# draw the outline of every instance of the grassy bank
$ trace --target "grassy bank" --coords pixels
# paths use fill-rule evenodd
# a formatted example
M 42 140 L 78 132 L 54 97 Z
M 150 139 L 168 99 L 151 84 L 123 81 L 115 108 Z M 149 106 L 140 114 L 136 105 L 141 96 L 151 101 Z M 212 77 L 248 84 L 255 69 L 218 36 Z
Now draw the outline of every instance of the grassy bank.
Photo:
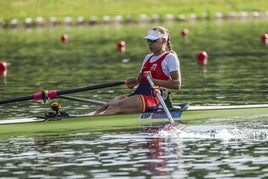
M 176 0 L 178 1 L 170 0 L 135 0 L 137 1 L 124 0 L 75 0 L 77 1 L 69 0 L 0 0 L 0 11 L 1 13 L 0 18 L 5 21 L 15 18 L 20 20 L 29 17 L 34 18 L 40 16 L 46 18 L 54 16 L 60 19 L 66 17 L 66 16 L 77 17 L 81 16 L 87 18 L 94 16 L 101 18 L 105 15 L 112 16 L 120 15 L 124 17 L 130 15 L 134 17 L 139 17 L 140 14 L 146 14 L 149 16 L 156 13 L 162 16 L 169 14 L 176 16 L 180 14 L 187 14 L 194 13 L 198 15 L 205 12 L 210 16 L 214 15 L 217 11 L 226 14 L 229 12 L 240 12 L 244 11 L 249 12 L 255 11 L 262 12 L 267 11 L 268 4 L 268 0 L 245 0 L 241 1 L 233 0 Z

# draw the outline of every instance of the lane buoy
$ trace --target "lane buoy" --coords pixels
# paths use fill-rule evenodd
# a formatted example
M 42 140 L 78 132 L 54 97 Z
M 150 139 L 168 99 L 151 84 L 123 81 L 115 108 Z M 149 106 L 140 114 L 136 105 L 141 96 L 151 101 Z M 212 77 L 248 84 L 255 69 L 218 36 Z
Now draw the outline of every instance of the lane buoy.
M 7 66 L 6 62 L 0 61 L 0 76 L 1 76 L 5 77 L 7 73 Z
M 198 51 L 197 57 L 198 63 L 202 65 L 206 65 L 208 61 L 208 55 L 206 51 L 200 51 L 199 53 Z
M 117 44 L 117 49 L 121 52 L 125 52 L 126 48 L 126 44 L 125 41 L 119 41 Z
M 268 45 L 268 34 L 263 34 L 261 37 L 261 42 L 267 45 Z
M 62 35 L 61 36 L 61 42 L 66 43 L 67 42 L 69 38 L 68 34 L 64 34 Z
M 187 30 L 189 29 L 184 29 L 181 31 L 181 35 L 184 37 L 188 36 L 189 31 Z

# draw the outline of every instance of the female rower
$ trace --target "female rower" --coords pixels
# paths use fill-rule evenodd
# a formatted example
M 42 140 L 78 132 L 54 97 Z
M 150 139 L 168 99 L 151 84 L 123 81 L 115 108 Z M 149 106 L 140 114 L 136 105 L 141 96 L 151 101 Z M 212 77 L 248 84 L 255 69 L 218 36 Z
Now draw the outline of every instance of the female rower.
M 136 78 L 129 78 L 127 86 L 131 89 L 135 89 L 134 92 L 129 95 L 125 96 L 119 96 L 111 100 L 105 105 L 99 109 L 93 112 L 89 113 L 89 115 L 108 115 L 113 114 L 132 113 L 149 112 L 158 110 L 160 103 L 157 97 L 152 94 L 152 90 L 150 85 L 147 80 L 146 75 L 150 75 L 154 84 L 160 87 L 171 89 L 180 90 L 181 86 L 181 81 L 180 64 L 178 58 L 176 54 L 172 49 L 170 40 L 168 30 L 163 27 L 159 26 L 149 30 L 147 35 L 143 38 L 147 40 L 149 48 L 152 53 L 145 56 L 142 66 Z

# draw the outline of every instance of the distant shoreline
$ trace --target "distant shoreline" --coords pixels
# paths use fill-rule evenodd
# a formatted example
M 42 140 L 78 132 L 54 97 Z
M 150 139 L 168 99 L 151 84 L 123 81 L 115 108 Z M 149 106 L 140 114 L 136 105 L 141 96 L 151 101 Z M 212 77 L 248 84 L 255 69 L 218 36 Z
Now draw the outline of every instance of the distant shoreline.
M 150 15 L 142 14 L 137 18 L 134 18 L 130 15 L 125 17 L 118 15 L 113 17 L 106 15 L 101 18 L 97 18 L 96 16 L 92 16 L 87 18 L 81 16 L 76 18 L 70 17 L 72 16 L 67 16 L 61 20 L 56 17 L 51 17 L 47 19 L 40 16 L 35 18 L 28 17 L 23 20 L 19 20 L 14 18 L 9 21 L 4 21 L 0 19 L 0 28 L 3 29 L 26 28 L 44 27 L 45 28 L 60 26 L 83 26 L 89 25 L 87 26 L 104 25 L 122 25 L 126 24 L 159 23 L 184 22 L 190 22 L 194 21 L 207 20 L 207 21 L 212 20 L 268 20 L 268 11 L 260 12 L 255 11 L 251 12 L 247 12 L 243 11 L 244 12 L 230 12 L 226 14 L 220 12 L 216 12 L 213 16 L 209 15 L 205 12 L 198 16 L 198 15 L 193 13 L 189 14 L 181 14 L 176 16 L 172 14 L 167 14 L 162 18 L 159 14 L 154 14 Z

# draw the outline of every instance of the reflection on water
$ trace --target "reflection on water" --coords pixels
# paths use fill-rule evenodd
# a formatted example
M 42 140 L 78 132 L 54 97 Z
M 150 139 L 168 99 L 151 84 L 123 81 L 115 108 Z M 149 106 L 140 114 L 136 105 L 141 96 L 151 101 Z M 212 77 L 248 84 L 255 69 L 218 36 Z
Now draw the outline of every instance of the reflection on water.
M 58 136 L 52 136 L 44 139 L 20 137 L 0 141 L 0 173 L 1 177 L 35 178 L 47 178 L 51 177 L 64 178 L 113 178 L 124 177 L 143 178 L 147 177 L 182 178 L 188 177 L 201 178 L 222 178 L 243 177 L 264 178 L 268 176 L 267 164 L 268 158 L 267 152 L 268 146 L 267 142 L 268 138 L 268 123 L 261 123 L 253 124 L 256 126 L 248 129 L 248 123 L 235 126 L 222 125 L 212 126 L 188 126 L 182 131 L 162 131 L 158 134 L 139 132 L 125 132 L 103 133 L 99 132 L 87 133 L 81 133 Z

